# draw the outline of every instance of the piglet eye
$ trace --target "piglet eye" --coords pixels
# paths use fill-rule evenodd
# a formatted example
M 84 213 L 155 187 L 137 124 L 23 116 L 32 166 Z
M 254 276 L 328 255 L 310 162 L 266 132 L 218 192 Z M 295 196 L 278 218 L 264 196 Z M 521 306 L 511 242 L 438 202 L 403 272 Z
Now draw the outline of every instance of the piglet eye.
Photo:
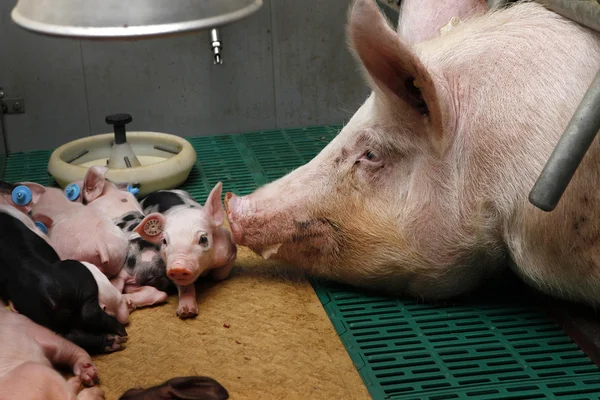
M 205 246 L 208 244 L 208 237 L 205 235 L 201 235 L 199 240 L 199 244 Z
M 365 153 L 365 158 L 369 160 L 372 160 L 376 158 L 376 156 L 374 152 L 370 150 Z
M 165 238 L 162 239 L 162 244 L 166 246 L 167 244 L 167 242 Z

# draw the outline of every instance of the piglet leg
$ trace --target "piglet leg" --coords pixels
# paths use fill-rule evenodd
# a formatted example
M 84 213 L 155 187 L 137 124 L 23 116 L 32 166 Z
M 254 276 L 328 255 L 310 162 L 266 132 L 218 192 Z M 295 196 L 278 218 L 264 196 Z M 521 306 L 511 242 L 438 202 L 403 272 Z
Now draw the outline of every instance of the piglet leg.
M 107 334 L 94 334 L 78 330 L 74 330 L 69 333 L 64 335 L 66 339 L 78 345 L 91 353 L 95 354 L 108 353 L 122 349 L 122 344 L 126 342 L 128 338 L 119 336 Z
M 226 266 L 211 270 L 211 277 L 216 281 L 220 281 L 224 280 L 228 277 L 231 272 L 234 263 L 232 262 L 226 265 Z
M 110 280 L 111 284 L 122 294 L 126 283 L 131 277 L 125 270 L 126 269 L 121 269 L 121 270 L 117 276 L 111 279 Z
M 148 306 L 156 304 L 162 303 L 166 301 L 168 296 L 167 293 L 161 291 L 151 286 L 146 286 L 136 287 L 128 284 L 125 288 L 125 294 L 123 296 L 129 304 L 130 300 L 133 305 L 133 309 Z
M 103 391 L 97 387 L 93 387 L 95 388 L 87 388 L 83 390 L 78 394 L 77 399 L 80 400 L 103 400 L 105 399 L 105 395 Z
M 26 317 L 22 317 L 23 334 L 33 337 L 39 344 L 42 348 L 47 358 L 54 364 L 63 365 L 67 365 L 72 368 L 74 374 L 79 377 L 84 384 L 91 386 L 98 382 L 98 371 L 87 352 L 73 343 L 66 340 L 48 329 L 33 322 Z
M 177 314 L 181 319 L 190 318 L 194 317 L 198 315 L 198 306 L 196 300 L 196 292 L 194 284 L 184 286 L 177 286 L 179 295 L 179 301 L 178 305 Z

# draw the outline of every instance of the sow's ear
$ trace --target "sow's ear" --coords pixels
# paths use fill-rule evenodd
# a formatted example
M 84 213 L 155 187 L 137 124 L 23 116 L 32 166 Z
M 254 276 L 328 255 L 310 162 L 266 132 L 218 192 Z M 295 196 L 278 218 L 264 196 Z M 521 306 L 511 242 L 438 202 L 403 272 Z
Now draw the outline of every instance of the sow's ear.
M 410 48 L 391 27 L 373 0 L 356 0 L 350 11 L 347 33 L 351 49 L 362 64 L 370 79 L 374 89 L 379 89 L 385 96 L 402 100 L 417 113 L 426 117 L 430 120 L 437 137 L 441 138 L 443 130 L 442 116 L 438 96 L 435 85 L 429 72 Z
M 399 23 L 398 24 L 398 34 L 407 44 L 411 45 L 429 40 L 440 35 L 440 29 L 448 24 L 453 17 L 457 17 L 461 20 L 482 15 L 489 10 L 486 0 L 403 0 L 401 6 Z

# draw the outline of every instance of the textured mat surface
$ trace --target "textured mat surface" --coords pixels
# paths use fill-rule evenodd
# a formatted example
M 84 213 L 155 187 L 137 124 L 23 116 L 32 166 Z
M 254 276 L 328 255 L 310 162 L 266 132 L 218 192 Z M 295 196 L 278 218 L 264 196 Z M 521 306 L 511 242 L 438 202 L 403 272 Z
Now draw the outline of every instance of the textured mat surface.
M 314 281 L 313 287 L 372 397 L 376 399 L 600 399 L 600 369 L 549 319 L 535 307 L 522 305 L 532 302 L 518 290 L 507 290 L 510 300 L 481 296 L 467 302 L 445 305 L 418 304 L 414 301 L 380 297 L 335 284 Z M 99 358 L 98 362 L 113 394 L 132 385 L 156 383 L 169 376 L 193 373 L 212 375 L 232 391 L 232 398 L 284 398 L 347 399 L 364 397 L 364 385 L 353 381 L 346 354 L 339 354 L 337 340 L 320 320 L 323 311 L 315 309 L 313 292 L 302 278 L 296 283 L 261 275 L 265 264 L 243 249 L 237 265 L 240 269 L 230 281 L 200 291 L 201 316 L 195 321 L 181 322 L 175 318 L 174 298 L 167 306 L 136 312 L 132 315 L 131 342 L 126 352 Z M 222 180 L 225 190 L 243 195 L 307 162 L 336 135 L 339 125 L 310 128 L 256 132 L 240 135 L 190 138 L 198 154 L 198 162 L 184 187 L 203 203 L 213 185 Z M 44 184 L 51 183 L 45 171 L 50 151 L 10 154 L 5 179 L 10 181 L 31 180 Z M 232 324 L 230 329 L 223 329 L 224 322 Z

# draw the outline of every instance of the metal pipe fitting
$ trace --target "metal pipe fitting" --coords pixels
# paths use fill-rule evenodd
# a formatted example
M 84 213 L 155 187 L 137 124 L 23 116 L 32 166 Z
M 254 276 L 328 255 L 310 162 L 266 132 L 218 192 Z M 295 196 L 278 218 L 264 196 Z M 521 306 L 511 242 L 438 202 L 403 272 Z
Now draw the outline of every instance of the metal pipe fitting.
M 529 201 L 534 205 L 544 211 L 549 212 L 555 208 L 571 180 L 586 153 L 600 129 L 600 70 L 599 70 L 570 121 L 542 171 L 529 195 Z
M 600 1 L 586 0 L 535 0 L 539 3 L 545 6 L 552 11 L 580 24 L 589 28 L 600 32 Z
M 211 29 L 210 35 L 211 37 L 211 46 L 214 59 L 213 60 L 213 64 L 218 65 L 218 64 L 222 64 L 222 57 L 221 55 L 222 43 L 219 36 L 219 32 L 218 29 Z

